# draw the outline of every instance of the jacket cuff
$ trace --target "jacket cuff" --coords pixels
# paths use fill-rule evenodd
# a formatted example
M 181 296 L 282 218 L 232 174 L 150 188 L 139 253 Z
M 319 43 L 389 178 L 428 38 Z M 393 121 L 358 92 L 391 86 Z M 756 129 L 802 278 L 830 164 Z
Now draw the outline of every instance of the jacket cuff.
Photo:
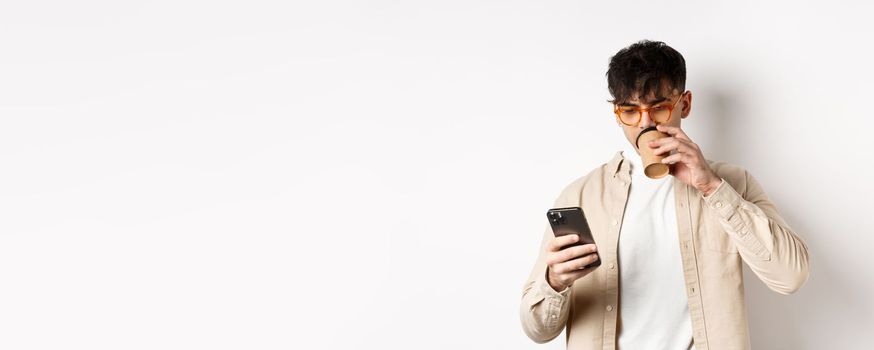
M 563 290 L 559 292 L 555 291 L 548 283 L 546 277 L 547 269 L 544 269 L 544 273 L 536 281 L 538 293 L 544 300 L 545 312 L 544 317 L 546 317 L 545 323 L 549 327 L 555 327 L 560 320 L 564 320 L 568 311 L 569 294 L 571 293 L 571 286 L 567 287 Z
M 734 219 L 741 219 L 735 215 L 732 215 L 743 199 L 741 195 L 736 192 L 723 178 L 715 191 L 708 196 L 701 194 L 702 197 L 709 208 L 717 213 L 722 218 L 728 221 L 733 218 Z M 735 225 L 731 225 L 736 229 Z
M 702 196 L 708 208 L 717 214 L 726 229 L 727 233 L 735 238 L 735 243 L 737 243 L 739 248 L 752 253 L 764 260 L 770 260 L 770 253 L 765 247 L 761 240 L 751 230 L 749 225 L 744 220 L 744 216 L 741 212 L 748 212 L 754 205 L 749 203 L 729 184 L 723 179 L 717 189 L 709 196 Z

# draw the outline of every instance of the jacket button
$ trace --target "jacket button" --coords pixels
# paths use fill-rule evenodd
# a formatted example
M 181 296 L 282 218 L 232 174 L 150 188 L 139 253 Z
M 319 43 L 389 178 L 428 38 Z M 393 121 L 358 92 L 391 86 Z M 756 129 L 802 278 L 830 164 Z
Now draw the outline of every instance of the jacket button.
M 616 266 L 612 263 L 611 263 L 608 265 L 609 269 L 614 269 L 615 267 Z
M 723 206 L 722 202 L 718 201 L 715 204 L 716 208 L 721 208 Z
M 612 305 L 608 305 L 606 308 L 607 311 L 611 311 L 613 310 L 613 306 Z

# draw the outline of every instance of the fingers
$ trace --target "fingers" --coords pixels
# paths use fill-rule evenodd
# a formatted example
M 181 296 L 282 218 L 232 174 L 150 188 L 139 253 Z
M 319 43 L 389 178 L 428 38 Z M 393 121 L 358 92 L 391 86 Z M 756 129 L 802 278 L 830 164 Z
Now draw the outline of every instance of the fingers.
M 591 254 L 597 251 L 597 246 L 594 244 L 586 244 L 577 246 L 569 247 L 558 252 L 550 252 L 546 258 L 546 263 L 552 266 L 556 266 L 589 254 Z
M 594 253 L 597 249 L 594 244 L 587 244 L 578 246 L 570 247 L 554 254 L 556 260 L 553 264 L 557 264 L 569 261 L 580 257 L 587 254 Z
M 574 270 L 570 272 L 559 274 L 550 275 L 553 276 L 549 279 L 556 282 L 561 286 L 570 286 L 577 280 L 591 273 L 595 269 L 591 268 L 586 268 L 584 269 L 580 269 Z M 559 287 L 560 290 L 566 287 Z
M 678 152 L 678 153 L 673 154 L 663 158 L 661 162 L 665 164 L 673 164 L 677 162 L 681 162 L 685 164 L 690 164 L 692 161 L 691 157 L 687 154 Z
M 579 258 L 578 258 L 554 265 L 553 268 L 556 274 L 562 274 L 573 273 L 579 270 L 584 269 L 586 266 L 598 260 L 599 258 L 597 253 L 591 253 Z
M 551 240 L 547 248 L 549 252 L 557 252 L 561 250 L 561 248 L 569 244 L 574 243 L 579 239 L 578 235 L 574 234 L 567 234 L 569 235 L 558 236 Z
M 669 135 L 670 136 L 649 142 L 652 148 L 660 148 L 654 153 L 657 154 L 662 153 L 666 149 L 678 149 L 678 151 L 683 151 L 679 148 L 683 145 L 687 145 L 691 147 L 698 147 L 688 136 L 683 130 L 676 126 L 663 125 L 661 124 L 656 126 L 658 130 Z
M 692 141 L 685 132 L 681 129 L 679 127 L 659 124 L 656 129 L 671 136 L 689 141 Z
M 651 148 L 655 148 L 654 154 L 658 155 L 669 151 L 675 149 L 679 152 L 693 152 L 697 149 L 697 145 L 689 141 L 673 137 L 669 137 L 651 141 L 649 144 Z
M 573 246 L 557 251 L 550 250 L 547 255 L 546 260 L 550 281 L 557 281 L 558 285 L 569 286 L 576 280 L 590 273 L 593 269 L 584 267 L 598 260 L 597 247 L 595 244 L 585 244 L 583 245 Z M 548 249 L 551 249 L 555 246 L 564 246 L 566 241 L 572 241 L 564 236 L 559 236 L 552 240 Z M 567 235 L 576 237 L 578 235 Z M 571 240 L 576 242 L 576 239 Z

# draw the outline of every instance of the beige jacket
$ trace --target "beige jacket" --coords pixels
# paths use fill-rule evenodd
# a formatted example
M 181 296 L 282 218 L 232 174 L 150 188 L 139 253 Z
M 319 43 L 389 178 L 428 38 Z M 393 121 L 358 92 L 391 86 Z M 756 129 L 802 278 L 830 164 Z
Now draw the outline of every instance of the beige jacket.
M 679 237 L 694 343 L 697 350 L 716 349 L 750 349 L 741 263 L 746 263 L 767 287 L 781 294 L 789 294 L 799 289 L 808 279 L 808 252 L 806 244 L 784 221 L 757 181 L 743 168 L 732 164 L 707 160 L 710 166 L 723 181 L 714 193 L 706 198 L 696 189 L 673 177 Z M 608 162 L 566 186 L 554 203 L 554 207 L 578 206 L 583 208 L 594 237 L 602 265 L 561 292 L 557 292 L 546 282 L 545 243 L 554 236 L 548 223 L 544 232 L 537 261 L 523 288 L 520 309 L 521 322 L 524 332 L 537 343 L 544 343 L 556 338 L 565 328 L 567 349 L 615 349 L 620 309 L 618 252 L 618 240 L 631 179 L 630 168 L 620 151 Z

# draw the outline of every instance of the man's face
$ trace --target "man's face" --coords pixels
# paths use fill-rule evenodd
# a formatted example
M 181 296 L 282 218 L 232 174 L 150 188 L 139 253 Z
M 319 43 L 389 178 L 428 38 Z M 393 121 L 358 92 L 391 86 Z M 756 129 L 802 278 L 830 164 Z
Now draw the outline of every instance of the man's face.
M 664 123 L 659 123 L 651 119 L 649 111 L 643 111 L 638 124 L 631 126 L 622 123 L 616 117 L 616 123 L 622 128 L 626 138 L 633 148 L 637 149 L 634 145 L 638 135 L 643 130 L 649 127 L 661 124 L 672 126 L 680 127 L 681 121 L 689 115 L 691 108 L 691 92 L 687 91 L 685 95 L 681 95 L 681 92 L 676 89 L 671 89 L 665 86 L 659 94 L 651 94 L 642 98 L 637 92 L 633 95 L 631 100 L 619 105 L 620 107 L 633 106 L 644 108 L 648 108 L 654 106 L 665 105 L 669 106 L 676 103 L 668 121 Z M 647 147 L 645 144 L 640 147 Z

